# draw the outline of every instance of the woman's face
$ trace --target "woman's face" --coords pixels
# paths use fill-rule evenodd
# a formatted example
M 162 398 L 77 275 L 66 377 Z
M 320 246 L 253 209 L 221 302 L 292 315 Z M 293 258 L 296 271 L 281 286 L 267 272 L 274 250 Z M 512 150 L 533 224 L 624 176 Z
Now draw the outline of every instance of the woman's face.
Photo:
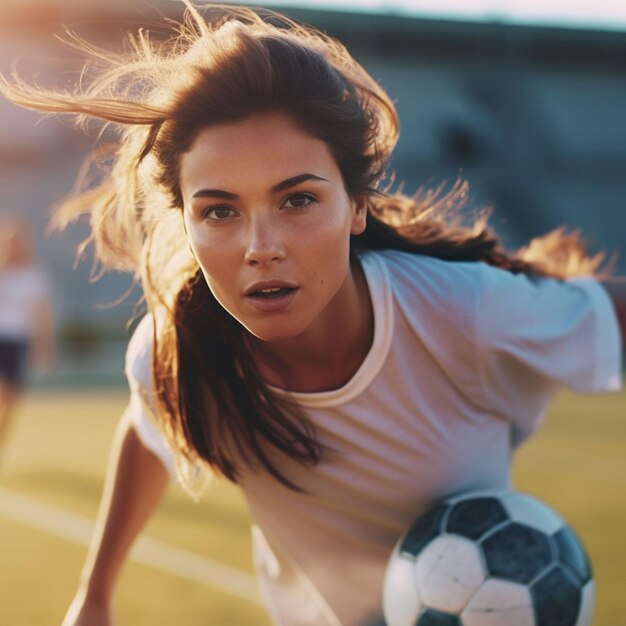
M 221 305 L 256 337 L 270 341 L 306 336 L 316 338 L 355 306 L 356 292 L 349 262 L 349 234 L 359 234 L 365 227 L 365 202 L 348 196 L 337 165 L 326 144 L 307 133 L 287 113 L 273 112 L 253 116 L 242 121 L 212 126 L 201 131 L 180 163 L 180 182 L 184 204 L 184 221 L 192 249 L 210 289 Z

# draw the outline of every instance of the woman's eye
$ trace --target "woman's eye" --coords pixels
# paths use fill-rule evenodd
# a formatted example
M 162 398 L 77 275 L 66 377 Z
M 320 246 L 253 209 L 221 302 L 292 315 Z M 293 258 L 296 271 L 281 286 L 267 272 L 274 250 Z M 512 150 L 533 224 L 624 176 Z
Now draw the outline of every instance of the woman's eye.
M 286 200 L 284 205 L 288 208 L 294 208 L 298 209 L 307 207 L 316 200 L 311 195 L 303 193 L 297 193 L 289 196 Z
M 221 206 L 215 206 L 209 207 L 203 211 L 203 217 L 210 220 L 217 221 L 223 220 L 236 215 L 235 211 L 231 208 L 227 206 L 219 205 Z

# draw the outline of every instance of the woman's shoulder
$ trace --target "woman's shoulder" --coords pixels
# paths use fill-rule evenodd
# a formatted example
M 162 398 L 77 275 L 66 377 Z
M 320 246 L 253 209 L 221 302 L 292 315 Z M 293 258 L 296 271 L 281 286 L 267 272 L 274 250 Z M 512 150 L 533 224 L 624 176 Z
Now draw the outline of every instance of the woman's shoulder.
M 440 325 L 449 322 L 451 326 L 464 327 L 491 333 L 505 333 L 508 337 L 520 326 L 530 324 L 539 329 L 550 323 L 549 311 L 577 311 L 583 314 L 587 309 L 597 307 L 588 294 L 601 289 L 593 279 L 563 280 L 514 272 L 479 261 L 450 261 L 420 254 L 391 250 L 368 253 L 364 263 L 378 265 L 379 273 L 385 275 L 395 302 L 407 318 L 422 324 L 427 320 Z
M 421 310 L 431 308 L 450 314 L 456 311 L 464 314 L 473 308 L 485 319 L 499 319 L 510 316 L 536 320 L 535 325 L 540 323 L 532 313 L 541 309 L 543 313 L 552 309 L 559 310 L 565 308 L 582 311 L 606 308 L 606 295 L 600 284 L 592 277 L 576 277 L 562 279 L 519 272 L 514 272 L 479 261 L 450 261 L 420 254 L 391 250 L 371 253 L 369 260 L 383 265 L 397 302 L 414 306 L 419 303 Z
M 367 262 L 375 262 L 383 265 L 393 284 L 398 284 L 404 287 L 410 286 L 415 290 L 429 291 L 431 295 L 438 293 L 446 297 L 453 297 L 461 293 L 465 297 L 471 292 L 478 294 L 485 294 L 494 291 L 532 291 L 540 289 L 557 293 L 574 284 L 595 283 L 593 279 L 583 277 L 565 280 L 517 272 L 491 265 L 481 260 L 469 261 L 448 260 L 417 253 L 394 250 L 366 252 Z
M 484 287 L 484 282 L 490 280 L 491 270 L 500 271 L 478 261 L 451 261 L 421 254 L 394 250 L 386 250 L 367 253 L 368 262 L 373 262 L 383 266 L 395 295 L 401 299 L 427 297 L 432 303 L 444 301 L 465 303 L 479 296 Z
M 464 274 L 470 277 L 481 272 L 480 267 L 486 265 L 479 261 L 460 261 L 443 259 L 436 257 L 415 252 L 387 249 L 389 250 L 371 251 L 367 252 L 366 256 L 373 256 L 385 264 L 389 271 L 397 275 L 416 276 L 428 277 L 430 275 L 457 277 L 459 275 Z

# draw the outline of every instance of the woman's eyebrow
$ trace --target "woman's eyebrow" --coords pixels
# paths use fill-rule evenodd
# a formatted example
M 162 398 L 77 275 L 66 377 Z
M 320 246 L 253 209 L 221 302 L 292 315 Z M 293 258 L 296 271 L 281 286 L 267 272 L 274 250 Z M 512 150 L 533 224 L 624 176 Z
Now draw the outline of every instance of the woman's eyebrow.
M 316 180 L 328 182 L 327 179 L 308 173 L 305 173 L 289 178 L 275 185 L 271 189 L 271 193 L 276 193 L 297 185 L 307 180 Z
M 297 185 L 307 180 L 317 180 L 327 182 L 329 181 L 322 177 L 308 173 L 305 173 L 292 177 L 278 183 L 271 188 L 271 192 L 274 193 L 280 192 Z M 200 189 L 191 196 L 194 198 L 204 198 L 209 197 L 230 200 L 235 200 L 239 198 L 238 194 L 219 189 Z
M 239 199 L 237 195 L 233 193 L 218 189 L 201 189 L 193 193 L 192 198 L 201 198 L 210 197 L 223 199 L 230 200 L 234 200 Z

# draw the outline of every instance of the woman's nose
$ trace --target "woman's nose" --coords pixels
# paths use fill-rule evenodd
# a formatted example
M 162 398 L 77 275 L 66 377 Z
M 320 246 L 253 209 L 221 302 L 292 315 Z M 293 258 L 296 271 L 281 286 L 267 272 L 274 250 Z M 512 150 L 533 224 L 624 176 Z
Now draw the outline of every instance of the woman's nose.
M 259 265 L 275 262 L 279 262 L 285 258 L 285 249 L 280 235 L 275 225 L 269 220 L 256 220 L 249 225 L 246 244 L 245 261 L 250 264 Z

